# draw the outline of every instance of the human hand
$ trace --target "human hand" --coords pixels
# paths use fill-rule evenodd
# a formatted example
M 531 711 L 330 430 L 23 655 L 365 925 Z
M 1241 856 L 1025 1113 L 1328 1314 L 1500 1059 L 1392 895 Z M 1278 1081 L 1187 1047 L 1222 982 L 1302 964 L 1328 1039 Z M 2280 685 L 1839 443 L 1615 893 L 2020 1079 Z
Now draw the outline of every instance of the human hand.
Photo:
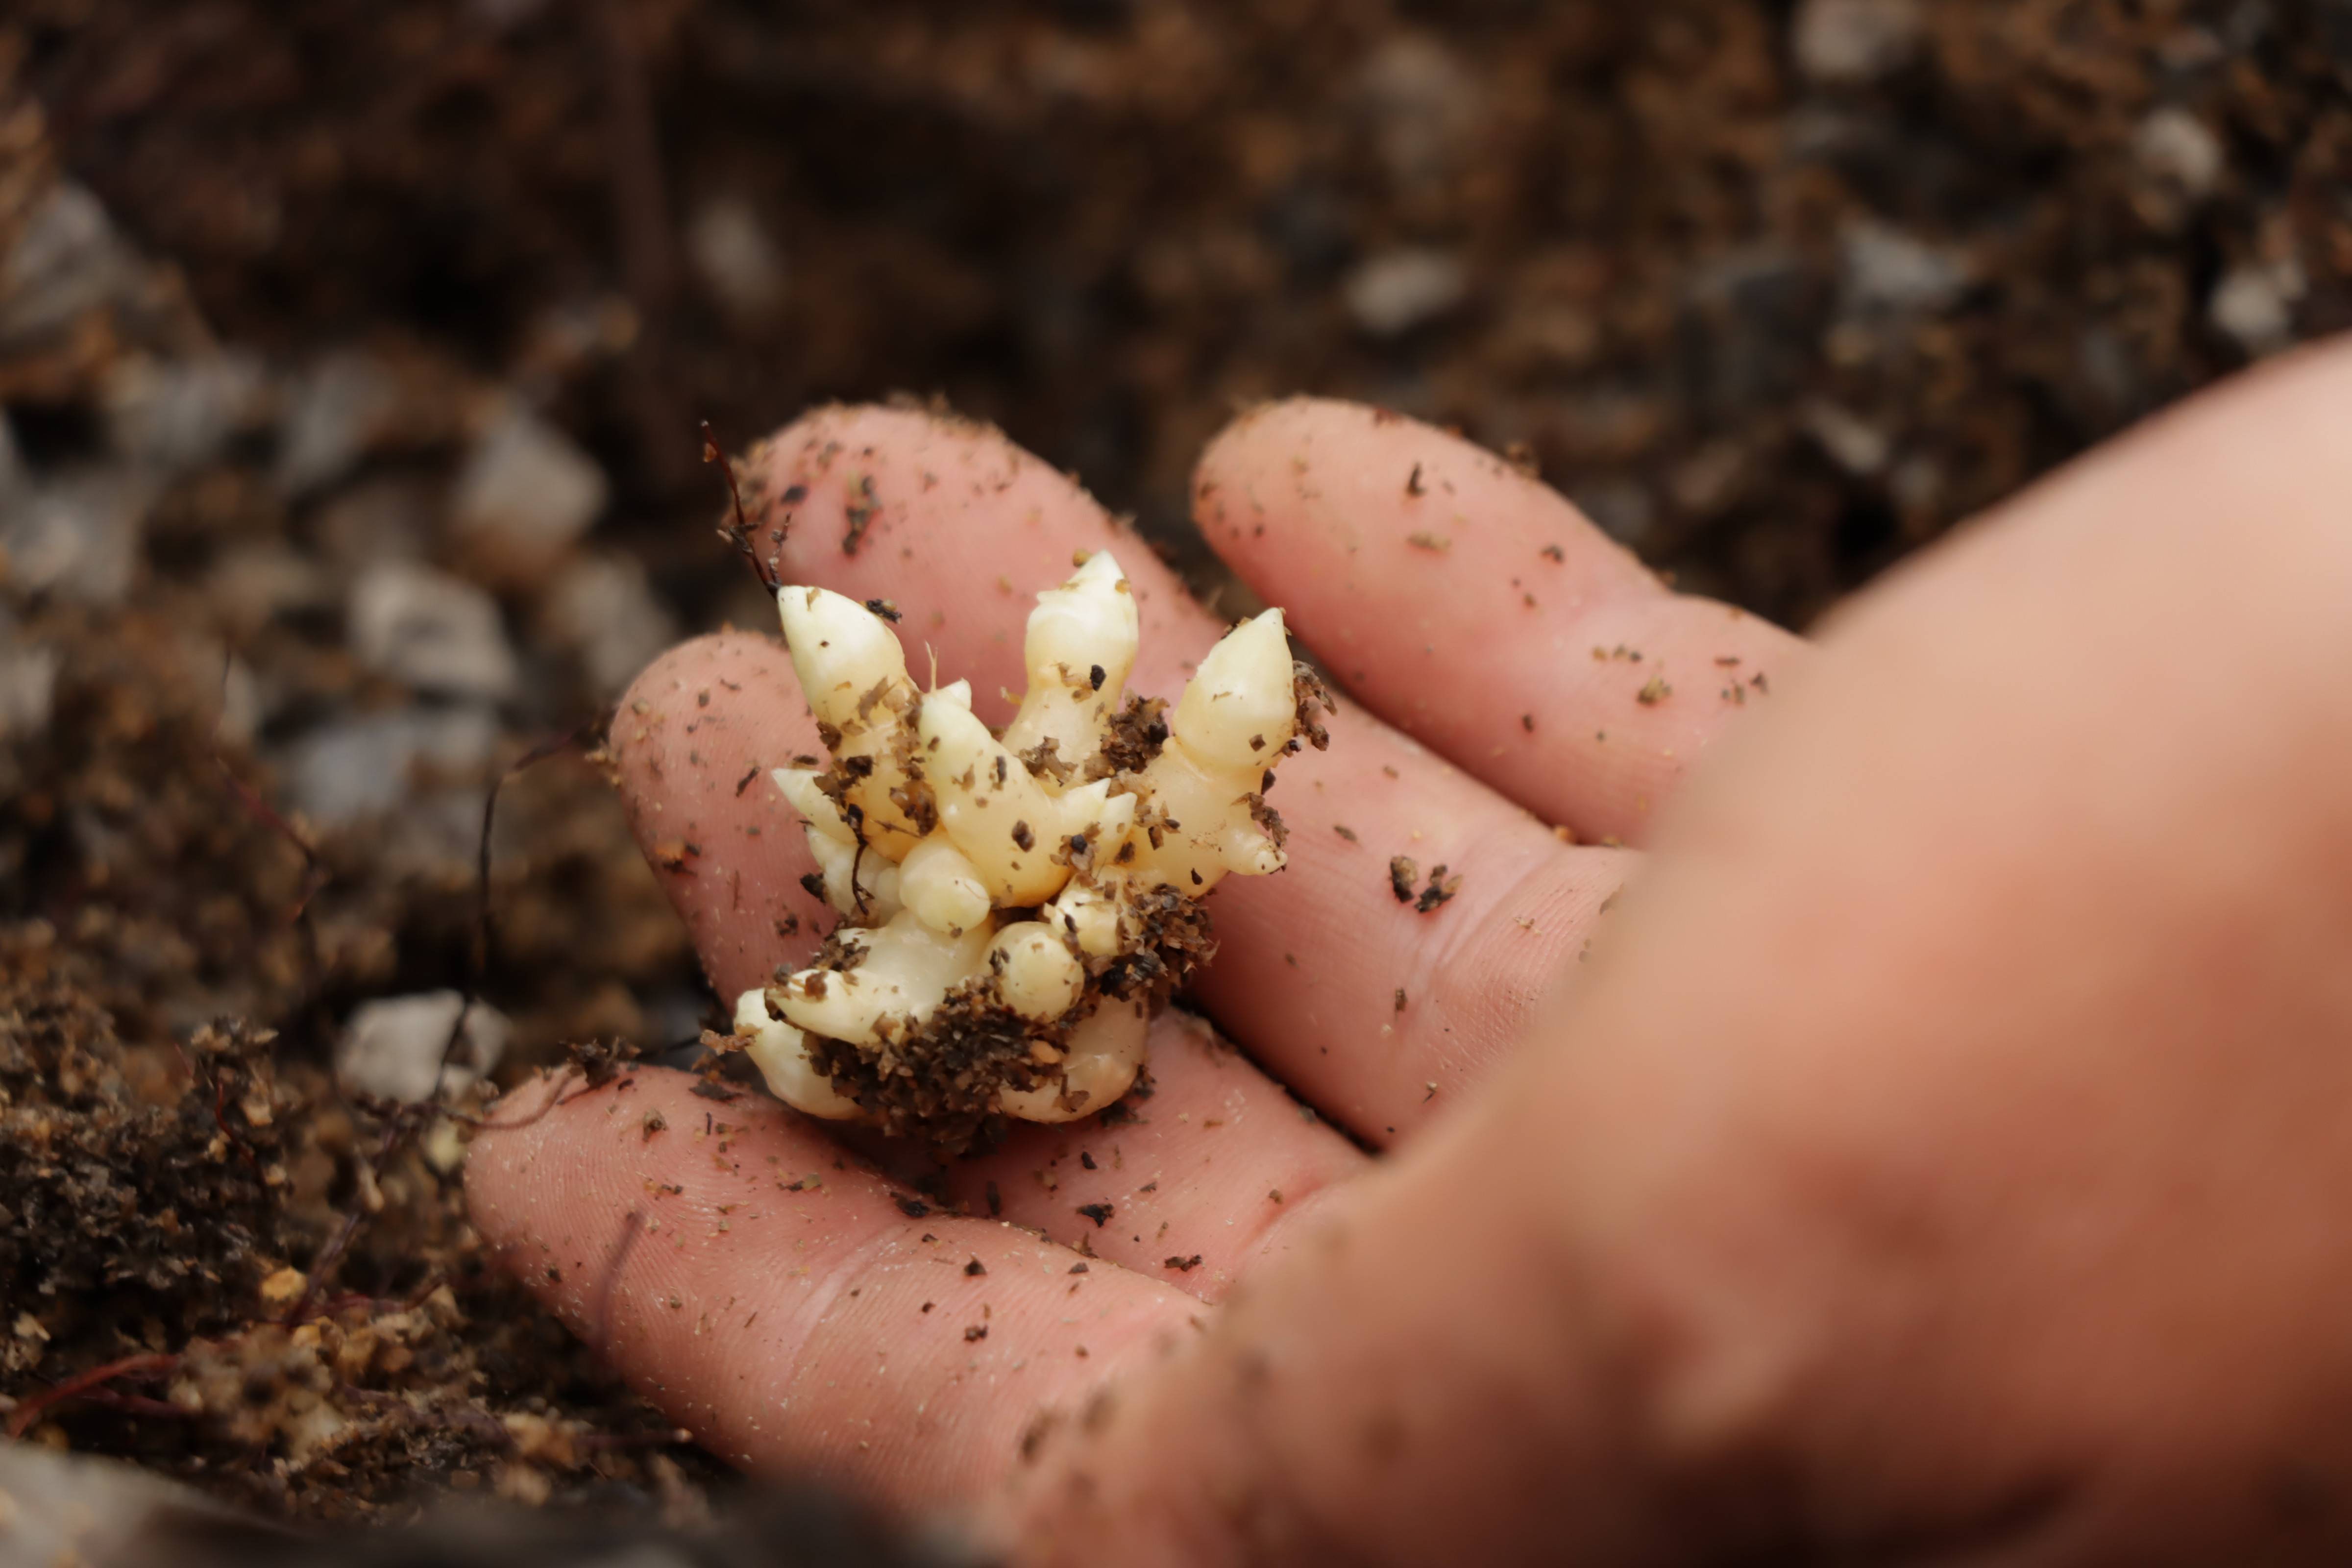
M 1592 837 L 1641 838 L 1652 811 L 1713 733 L 1783 673 L 1794 639 L 1724 606 L 1675 598 L 1554 494 L 1488 454 L 1423 426 L 1352 406 L 1303 403 L 1263 411 L 1219 441 L 1200 471 L 1202 523 L 1344 680 L 1470 770 L 1453 768 L 1358 708 L 1337 717 L 1332 748 L 1286 762 L 1274 795 L 1293 832 L 1290 869 L 1265 881 L 1232 881 L 1213 900 L 1221 955 L 1200 982 L 1202 1002 L 1254 1062 L 1181 1016 L 1161 1019 L 1140 1120 L 1021 1130 L 1003 1151 L 948 1169 L 952 1198 L 1097 1256 L 1090 1270 L 1001 1224 L 902 1215 L 893 1187 L 840 1152 L 819 1128 L 769 1106 L 687 1099 L 685 1080 L 660 1073 L 572 1103 L 520 1136 L 486 1140 L 472 1179 L 478 1210 L 501 1239 L 556 1237 L 561 1303 L 641 1377 L 684 1393 L 677 1413 L 720 1451 L 751 1464 L 816 1466 L 911 1504 L 961 1500 L 1002 1468 L 1040 1407 L 1072 1405 L 1168 1325 L 1190 1323 L 1263 1256 L 1286 1247 L 1367 1157 L 1283 1091 L 1381 1149 L 1449 1110 L 1522 1036 L 1549 976 L 1575 955 L 1631 867 L 1628 850 L 1563 844 L 1547 820 Z M 1144 619 L 1137 690 L 1172 695 L 1223 626 L 1075 486 L 990 430 L 911 413 L 867 409 L 815 414 L 763 447 L 746 489 L 793 502 L 783 576 L 897 603 L 913 666 L 971 678 L 985 714 L 1000 687 L 1022 685 L 1020 631 L 1035 591 L 1065 577 L 1075 550 L 1117 545 Z M 639 837 L 689 924 L 719 995 L 729 998 L 809 952 L 832 914 L 800 886 L 808 851 L 764 770 L 822 746 L 774 637 L 730 634 L 687 644 L 649 670 L 620 705 L 611 745 Z M 1455 899 L 1424 914 L 1394 898 L 1388 863 L 1396 855 L 1462 878 Z M 703 1124 L 746 1128 L 724 1142 L 747 1186 L 718 1191 Z M 835 1298 L 811 1343 L 789 1314 L 811 1290 Z M 779 1425 L 734 1388 L 817 1414 Z M 863 1448 L 829 1442 L 853 1397 Z M 845 555 L 846 507 L 880 506 Z M 929 1262 L 977 1257 L 991 1272 L 968 1278 Z M 873 1355 L 887 1357 L 891 1389 L 874 1386 Z M 645 1115 L 657 1109 L 672 1131 L 646 1138 Z M 819 1363 L 836 1400 L 808 1393 Z M 739 1204 L 720 1236 L 708 1209 Z M 890 1283 L 841 1283 L 851 1266 Z M 629 1241 L 633 1214 L 660 1227 Z M 814 1172 L 823 1187 L 776 1191 Z
M 481 1142 L 468 1174 L 478 1223 L 560 1310 L 717 1450 L 754 1466 L 814 1468 L 908 1505 L 985 1506 L 1033 1556 L 1184 1563 L 1264 1548 L 1285 1559 L 1661 1558 L 1733 1549 L 2063 1551 L 2202 1503 L 2217 1521 L 2311 1370 L 2339 1377 L 2352 1268 L 2295 1192 L 2343 1189 L 2345 1158 L 2323 1133 L 2344 1074 L 2313 1042 L 2352 1023 L 2322 959 L 2351 937 L 2344 798 L 2313 781 L 2352 776 L 2352 712 L 2316 652 L 2342 648 L 2351 563 L 2328 503 L 2346 490 L 2323 411 L 2352 375 L 2326 361 L 2246 388 L 2019 503 L 2020 517 L 1871 596 L 1802 680 L 1781 633 L 1661 590 L 1540 488 L 1433 431 L 1332 405 L 1284 405 L 1229 432 L 1203 465 L 1203 525 L 1349 689 L 1494 784 L 1486 788 L 1353 709 L 1282 775 L 1292 868 L 1216 897 L 1223 954 L 1198 990 L 1251 1061 L 1165 1021 L 1141 1121 L 1019 1131 L 1007 1149 L 950 1173 L 975 1217 L 903 1212 L 898 1190 L 779 1107 L 694 1100 L 673 1076 L 645 1072 Z M 903 633 L 985 692 L 1013 680 L 1026 595 L 1112 535 L 1089 502 L 991 436 L 873 410 L 805 420 L 772 453 L 807 482 L 785 574 L 899 603 Z M 780 648 L 736 637 L 688 645 L 641 679 L 614 730 L 625 789 L 724 995 L 801 954 L 770 925 L 805 866 L 787 814 L 738 779 L 811 743 Z M 1763 670 L 1780 712 L 1711 768 L 1590 966 L 1573 963 L 1631 858 L 1559 843 L 1506 801 L 1629 842 L 1726 717 L 1728 679 Z M 1216 627 L 1130 546 L 1145 619 L 1139 689 L 1168 691 Z M 1465 874 L 1457 901 L 1422 916 L 1390 897 L 1385 860 L 1397 852 Z M 2304 1351 L 2295 1376 L 2218 1377 L 2238 1323 Z M 845 492 L 870 478 L 879 509 L 857 556 L 838 555 Z M 1295 1110 L 1276 1081 L 1393 1156 L 1377 1163 Z M 2276 523 L 2254 539 L 2215 537 L 2220 499 Z M 2221 854 L 2195 837 L 2224 801 L 2243 816 Z M 2163 707 L 2089 706 L 2126 679 Z M 2212 625 L 2184 640 L 2177 612 L 2194 595 Z

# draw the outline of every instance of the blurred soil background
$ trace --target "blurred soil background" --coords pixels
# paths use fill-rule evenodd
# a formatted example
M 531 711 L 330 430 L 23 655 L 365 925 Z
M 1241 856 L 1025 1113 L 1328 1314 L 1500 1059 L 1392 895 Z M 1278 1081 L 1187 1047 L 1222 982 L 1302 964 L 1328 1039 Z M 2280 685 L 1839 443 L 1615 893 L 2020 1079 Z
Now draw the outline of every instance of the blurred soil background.
M 488 785 L 534 748 L 593 723 L 637 668 L 682 633 L 770 614 L 722 542 L 698 419 L 739 449 L 818 399 L 940 395 L 1077 474 L 1202 584 L 1218 576 L 1184 518 L 1192 456 L 1238 405 L 1300 390 L 1372 400 L 1528 454 L 1602 526 L 1691 587 L 1802 626 L 1843 591 L 2095 441 L 2248 362 L 2352 323 L 2352 5 L 2343 0 L 1502 0 L 1414 5 L 1306 0 L 16 0 L 0 16 L 0 1413 L 28 1442 L 130 1458 L 240 1505 L 294 1519 L 399 1518 L 449 1489 L 691 1520 L 724 1477 L 489 1269 L 455 1198 L 453 1125 L 429 1109 L 445 1043 L 460 1037 L 444 1101 L 591 1042 L 658 1049 L 696 1037 L 709 998 L 583 742 L 510 777 L 499 798 L 484 926 L 475 881 Z

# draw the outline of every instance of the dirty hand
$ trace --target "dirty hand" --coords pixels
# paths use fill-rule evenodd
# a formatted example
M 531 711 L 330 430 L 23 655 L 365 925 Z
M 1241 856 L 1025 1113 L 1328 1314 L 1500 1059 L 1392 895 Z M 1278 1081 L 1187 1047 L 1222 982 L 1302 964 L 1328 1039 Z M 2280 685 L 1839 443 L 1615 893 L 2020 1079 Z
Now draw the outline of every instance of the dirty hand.
M 1719 605 L 1669 595 L 1553 494 L 1492 458 L 1423 426 L 1342 405 L 1283 404 L 1244 418 L 1203 459 L 1195 511 L 1211 542 L 1360 702 L 1281 773 L 1290 869 L 1216 894 L 1221 954 L 1196 989 L 1231 1046 L 1177 1015 L 1156 1026 L 1153 1097 L 1108 1124 L 1023 1129 L 927 1204 L 772 1102 L 699 1099 L 679 1075 L 643 1070 L 536 1116 L 545 1086 L 511 1098 L 467 1171 L 479 1226 L 551 1304 L 713 1449 L 754 1468 L 821 1473 L 902 1505 L 973 1510 L 1033 1561 L 1711 1561 L 1730 1554 L 1978 1562 L 2198 1561 L 2268 1547 L 2340 1555 L 2352 1470 L 2352 1248 L 2335 1201 L 2352 1191 L 2352 447 L 2339 438 L 2352 363 L 2342 352 L 2273 369 L 2079 466 L 1844 611 L 1816 652 Z M 1221 625 L 1068 482 L 990 433 L 908 412 L 814 415 L 761 454 L 767 494 L 800 488 L 783 574 L 898 604 L 902 638 L 984 693 L 1014 685 L 1027 597 L 1081 551 L 1115 543 L 1142 598 L 1141 691 L 1171 692 Z M 815 745 L 780 647 L 732 633 L 675 650 L 624 699 L 612 740 L 631 812 L 725 996 L 814 944 L 802 837 L 760 771 Z M 1393 856 L 1462 878 L 1456 897 L 1425 911 L 1391 892 Z

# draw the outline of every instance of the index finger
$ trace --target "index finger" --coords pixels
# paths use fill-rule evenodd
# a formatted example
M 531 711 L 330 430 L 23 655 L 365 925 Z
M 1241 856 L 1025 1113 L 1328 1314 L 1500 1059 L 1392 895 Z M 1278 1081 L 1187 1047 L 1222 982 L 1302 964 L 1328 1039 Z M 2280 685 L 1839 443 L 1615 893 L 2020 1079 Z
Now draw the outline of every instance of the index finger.
M 498 1256 L 553 1310 L 710 1450 L 748 1468 L 829 1479 L 902 1508 L 934 1511 L 977 1498 L 1018 1460 L 1025 1430 L 1043 1409 L 1076 1407 L 1118 1372 L 1149 1363 L 1208 1309 L 1175 1288 L 1040 1239 L 1009 1223 L 940 1212 L 846 1156 L 820 1131 L 757 1096 L 720 1104 L 696 1096 L 691 1076 L 641 1067 L 594 1090 L 562 1078 L 530 1084 L 495 1107 L 466 1166 L 468 1213 Z

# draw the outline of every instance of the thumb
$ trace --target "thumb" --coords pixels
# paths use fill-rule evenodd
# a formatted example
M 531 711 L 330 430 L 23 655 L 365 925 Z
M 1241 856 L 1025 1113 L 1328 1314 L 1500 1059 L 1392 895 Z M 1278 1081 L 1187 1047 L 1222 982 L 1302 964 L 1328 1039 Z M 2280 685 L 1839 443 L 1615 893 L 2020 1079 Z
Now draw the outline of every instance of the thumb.
M 1483 1110 L 1465 1110 L 1371 1176 L 1334 1195 L 1300 1244 L 1232 1297 L 1213 1329 L 1167 1348 L 1156 1367 L 1070 1415 L 1023 1473 L 995 1521 L 1026 1563 L 1182 1564 L 1233 1562 L 1509 1562 L 1549 1553 L 1559 1539 L 1548 1521 L 1574 1517 L 1580 1543 L 1610 1541 L 1622 1472 L 1614 1412 L 1595 1373 L 1577 1303 L 1585 1296 L 1549 1223 L 1544 1152 L 1503 1122 L 1508 1101 L 1488 1097 Z M 1529 1519 L 1528 1500 L 1541 1499 L 1543 1520 Z
M 2352 1491 L 2352 1249 L 2327 1194 L 2352 1191 L 2341 1108 L 2352 1100 L 2352 536 L 2341 524 L 2352 481 L 2352 352 L 2303 355 L 2207 396 L 2050 481 L 1843 613 L 1814 662 L 1678 796 L 1639 885 L 1551 997 L 1529 1047 L 1450 1121 L 1333 1205 L 1320 1237 L 1253 1279 L 1212 1329 L 1069 1422 L 1003 1513 L 1034 1563 L 1691 1561 L 1735 1554 L 1892 1562 L 2344 1561 Z

